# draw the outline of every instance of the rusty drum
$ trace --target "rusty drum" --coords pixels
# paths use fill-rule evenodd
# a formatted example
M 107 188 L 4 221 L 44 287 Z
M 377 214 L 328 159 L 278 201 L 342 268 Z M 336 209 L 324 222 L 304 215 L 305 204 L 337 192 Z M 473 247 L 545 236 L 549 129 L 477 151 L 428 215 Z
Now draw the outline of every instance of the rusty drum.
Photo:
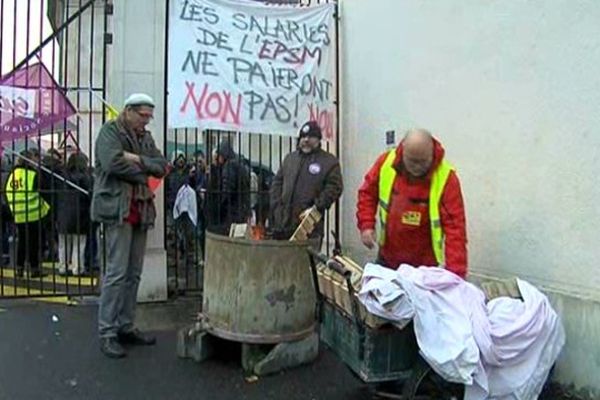
M 203 325 L 208 332 L 224 339 L 248 343 L 275 343 L 299 340 L 309 335 L 315 328 L 315 292 L 311 275 L 306 242 L 297 242 L 266 240 L 251 240 L 228 237 L 206 232 L 206 253 L 204 271 L 203 310 Z

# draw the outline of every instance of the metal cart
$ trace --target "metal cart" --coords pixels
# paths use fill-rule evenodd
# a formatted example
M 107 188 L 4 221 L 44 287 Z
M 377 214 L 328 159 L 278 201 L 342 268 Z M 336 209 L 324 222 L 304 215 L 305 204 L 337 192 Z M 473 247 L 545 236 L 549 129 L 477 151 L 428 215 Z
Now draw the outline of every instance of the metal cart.
M 320 338 L 348 367 L 359 379 L 368 384 L 367 388 L 372 398 L 407 400 L 441 400 L 462 399 L 464 388 L 460 385 L 448 383 L 435 374 L 419 354 L 412 323 L 403 329 L 399 329 L 389 324 L 376 329 L 369 327 L 360 317 L 359 306 L 351 281 L 351 272 L 340 263 L 309 248 L 310 265 L 317 296 L 317 317 L 319 322 Z M 320 292 L 317 266 L 321 262 L 328 268 L 341 276 L 346 283 L 351 303 L 352 315 L 326 299 Z

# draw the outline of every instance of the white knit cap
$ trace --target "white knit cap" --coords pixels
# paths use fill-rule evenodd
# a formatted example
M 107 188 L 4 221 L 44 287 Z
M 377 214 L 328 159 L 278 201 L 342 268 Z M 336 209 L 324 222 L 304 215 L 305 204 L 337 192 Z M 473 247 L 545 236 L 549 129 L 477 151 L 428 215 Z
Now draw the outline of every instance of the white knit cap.
M 155 107 L 155 104 L 153 99 L 149 95 L 142 93 L 133 93 L 125 100 L 124 105 L 125 107 L 130 106 L 142 106 L 142 105 L 146 106 Z

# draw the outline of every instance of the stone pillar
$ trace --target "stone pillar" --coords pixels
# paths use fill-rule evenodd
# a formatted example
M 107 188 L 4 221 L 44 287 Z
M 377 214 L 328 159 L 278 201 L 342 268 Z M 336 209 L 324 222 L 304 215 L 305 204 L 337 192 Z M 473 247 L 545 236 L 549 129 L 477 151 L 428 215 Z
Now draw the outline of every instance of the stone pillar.
M 107 101 L 120 109 L 125 98 L 132 92 L 144 92 L 153 97 L 156 103 L 154 118 L 148 128 L 152 133 L 158 147 L 163 151 L 165 99 L 164 78 L 166 0 L 114 0 L 114 14 L 111 19 L 110 27 L 113 34 L 113 43 L 108 50 L 108 66 Z M 167 300 L 167 275 L 166 252 L 164 246 L 164 185 L 157 191 L 155 201 L 158 214 L 154 229 L 149 231 L 144 270 L 137 300 L 141 302 Z

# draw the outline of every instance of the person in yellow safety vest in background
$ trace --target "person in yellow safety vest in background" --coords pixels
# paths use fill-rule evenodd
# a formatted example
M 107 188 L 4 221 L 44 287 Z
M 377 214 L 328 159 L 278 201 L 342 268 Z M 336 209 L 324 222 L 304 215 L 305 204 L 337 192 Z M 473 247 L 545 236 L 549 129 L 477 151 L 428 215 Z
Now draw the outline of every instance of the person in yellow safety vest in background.
M 47 196 L 41 186 L 43 181 L 35 166 L 20 158 L 16 162 L 14 167 L 7 180 L 5 190 L 8 205 L 17 228 L 17 251 L 16 270 L 17 276 L 22 277 L 24 273 L 26 261 L 29 265 L 29 278 L 39 278 L 45 275 L 41 269 L 40 263 L 42 228 L 44 224 L 43 220 L 50 210 L 49 202 L 43 196 Z M 21 155 L 35 163 L 39 163 L 40 155 L 37 148 L 21 151 Z
M 378 260 L 379 264 L 395 269 L 402 263 L 418 266 L 441 266 L 463 278 L 467 275 L 467 241 L 464 205 L 459 180 L 454 168 L 445 160 L 443 146 L 425 129 L 414 129 L 409 131 L 398 147 L 381 155 L 368 172 L 358 193 L 357 216 L 357 223 L 362 243 L 369 248 L 379 247 Z M 376 238 L 376 219 L 380 220 L 377 229 L 379 235 Z

